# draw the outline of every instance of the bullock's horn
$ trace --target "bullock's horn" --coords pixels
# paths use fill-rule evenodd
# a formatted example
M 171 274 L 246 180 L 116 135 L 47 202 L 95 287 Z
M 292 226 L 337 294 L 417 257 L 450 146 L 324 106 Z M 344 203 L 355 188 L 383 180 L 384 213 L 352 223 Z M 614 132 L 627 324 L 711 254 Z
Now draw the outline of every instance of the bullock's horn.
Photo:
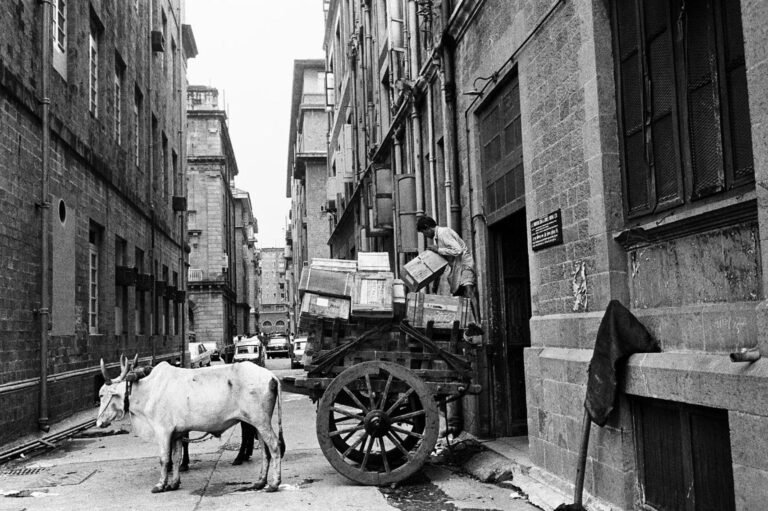
M 138 357 L 139 359 L 138 353 L 136 353 L 132 363 L 130 367 L 135 370 L 137 366 L 138 362 Z
M 102 357 L 100 361 L 100 365 L 102 374 L 105 381 L 104 383 L 107 385 L 111 385 L 112 381 L 109 376 L 107 372 L 105 364 Z
M 127 357 L 125 357 L 123 353 L 120 357 L 121 372 L 117 380 L 118 381 L 123 381 L 129 370 L 130 369 Z

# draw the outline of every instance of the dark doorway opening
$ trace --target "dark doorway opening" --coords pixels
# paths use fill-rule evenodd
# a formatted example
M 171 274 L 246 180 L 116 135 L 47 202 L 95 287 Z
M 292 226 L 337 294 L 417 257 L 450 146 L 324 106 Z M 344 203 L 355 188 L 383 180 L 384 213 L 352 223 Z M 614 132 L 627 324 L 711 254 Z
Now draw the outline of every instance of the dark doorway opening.
M 524 360 L 524 349 L 530 346 L 530 331 L 531 305 L 526 216 L 524 208 L 489 227 L 490 253 L 490 292 L 492 320 L 492 346 L 489 363 L 491 371 L 491 416 L 492 430 L 496 436 L 517 436 L 527 434 L 527 417 Z

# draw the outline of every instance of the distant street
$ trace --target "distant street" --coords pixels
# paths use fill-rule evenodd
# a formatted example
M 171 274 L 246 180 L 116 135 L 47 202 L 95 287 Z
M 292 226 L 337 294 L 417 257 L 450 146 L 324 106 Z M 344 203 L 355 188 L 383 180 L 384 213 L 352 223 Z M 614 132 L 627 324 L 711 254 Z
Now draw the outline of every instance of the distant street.
M 193 510 L 216 509 L 327 510 L 349 509 L 384 510 L 453 510 L 470 508 L 476 510 L 535 510 L 511 489 L 482 483 L 437 464 L 428 464 L 422 473 L 409 482 L 392 489 L 360 486 L 339 475 L 324 458 L 315 436 L 315 406 L 306 396 L 284 393 L 283 420 L 287 450 L 283 463 L 282 484 L 277 494 L 248 490 L 260 468 L 259 453 L 255 452 L 254 459 L 238 467 L 231 465 L 240 442 L 239 428 L 232 428 L 219 439 L 212 438 L 190 445 L 191 470 L 182 474 L 181 488 L 173 492 L 152 495 L 149 490 L 159 477 L 155 446 L 142 441 L 131 433 L 128 418 L 106 430 L 91 429 L 44 454 L 23 460 L 15 460 L 0 469 L 0 510 L 59 510 L 170 509 Z M 301 374 L 302 370 L 291 370 L 289 358 L 268 360 L 267 366 L 280 377 L 292 374 Z

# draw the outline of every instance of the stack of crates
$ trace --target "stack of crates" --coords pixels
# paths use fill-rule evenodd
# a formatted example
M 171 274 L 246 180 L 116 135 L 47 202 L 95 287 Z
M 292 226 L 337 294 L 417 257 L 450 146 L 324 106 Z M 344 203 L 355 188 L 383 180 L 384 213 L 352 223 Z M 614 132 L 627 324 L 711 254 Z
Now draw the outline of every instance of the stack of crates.
M 311 330 L 314 323 L 324 319 L 348 321 L 350 316 L 351 306 L 351 298 L 354 288 L 354 278 L 357 267 L 356 261 L 352 261 L 337 259 L 314 258 L 310 264 L 304 267 L 300 278 L 299 289 L 301 300 L 301 310 L 299 320 L 299 328 L 306 331 Z
M 388 254 L 381 252 L 359 252 L 358 257 L 358 271 L 355 276 L 354 291 L 352 295 L 352 302 L 351 315 L 354 317 L 379 319 L 393 318 L 393 291 L 394 275 L 391 271 Z

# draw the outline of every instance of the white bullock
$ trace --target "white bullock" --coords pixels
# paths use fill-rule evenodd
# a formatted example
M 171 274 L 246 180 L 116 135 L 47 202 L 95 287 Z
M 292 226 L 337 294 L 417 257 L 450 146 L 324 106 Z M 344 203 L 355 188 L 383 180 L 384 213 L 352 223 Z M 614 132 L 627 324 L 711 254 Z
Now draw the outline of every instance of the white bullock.
M 163 361 L 155 367 L 136 367 L 136 357 L 132 365 L 121 355 L 121 375 L 112 381 L 107 374 L 103 359 L 101 365 L 105 382 L 100 391 L 100 407 L 96 424 L 102 428 L 129 413 L 136 433 L 145 440 L 158 442 L 161 473 L 160 481 L 151 489 L 153 493 L 177 489 L 181 483 L 179 469 L 182 453 L 182 436 L 190 431 L 207 432 L 218 436 L 240 421 L 250 424 L 257 430 L 263 453 L 261 472 L 253 488 L 260 489 L 268 484 L 267 491 L 276 491 L 281 481 L 281 462 L 285 449 L 283 437 L 280 382 L 270 371 L 255 364 L 247 363 L 230 364 L 196 369 L 177 368 Z M 272 429 L 272 418 L 275 404 L 278 410 L 278 435 Z

